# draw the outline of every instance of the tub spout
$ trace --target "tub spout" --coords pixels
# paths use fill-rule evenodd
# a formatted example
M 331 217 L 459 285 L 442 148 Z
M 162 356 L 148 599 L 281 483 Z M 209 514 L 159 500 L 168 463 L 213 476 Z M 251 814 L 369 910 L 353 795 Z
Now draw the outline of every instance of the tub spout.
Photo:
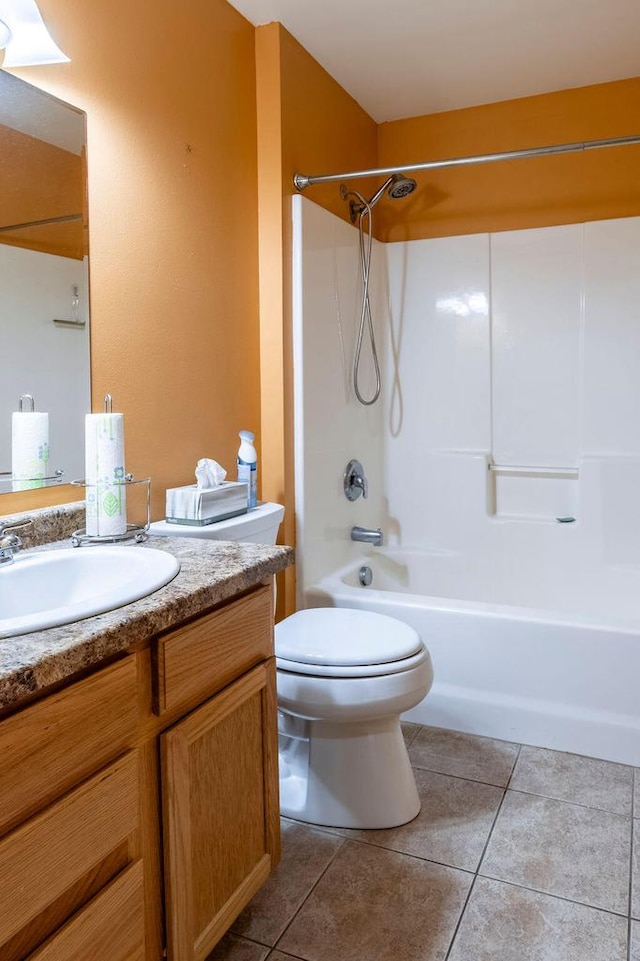
M 351 530 L 351 541 L 368 543 L 372 546 L 378 547 L 383 545 L 383 532 L 380 528 L 376 529 L 368 529 L 358 526 L 354 526 Z

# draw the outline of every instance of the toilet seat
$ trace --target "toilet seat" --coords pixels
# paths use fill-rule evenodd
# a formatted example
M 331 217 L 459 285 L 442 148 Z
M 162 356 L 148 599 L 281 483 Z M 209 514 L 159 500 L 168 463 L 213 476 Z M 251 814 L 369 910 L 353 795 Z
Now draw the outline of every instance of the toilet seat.
M 284 671 L 294 674 L 323 678 L 351 678 L 366 677 L 373 678 L 406 672 L 422 664 L 430 657 L 425 647 L 421 646 L 420 650 L 411 656 L 400 660 L 378 664 L 352 665 L 331 665 L 309 664 L 298 661 L 292 661 L 285 658 L 276 657 L 276 666 L 278 671 Z
M 275 627 L 275 648 L 278 667 L 292 672 L 324 676 L 376 676 L 408 670 L 423 657 L 424 646 L 417 632 L 401 620 L 369 611 L 344 608 L 314 608 L 297 611 Z

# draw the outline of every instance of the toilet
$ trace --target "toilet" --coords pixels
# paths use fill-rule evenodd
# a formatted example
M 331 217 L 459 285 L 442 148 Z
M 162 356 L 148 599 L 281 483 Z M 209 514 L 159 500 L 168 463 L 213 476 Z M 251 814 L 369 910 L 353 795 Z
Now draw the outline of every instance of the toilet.
M 420 802 L 401 729 L 399 715 L 418 704 L 430 690 L 433 674 L 429 653 L 417 632 L 401 620 L 373 612 L 343 608 L 316 608 L 297 611 L 275 626 L 279 731 L 280 797 L 282 814 L 312 824 L 350 828 L 391 828 L 412 820 L 420 811 Z M 149 534 L 275 544 L 284 509 L 281 505 L 265 503 L 243 515 L 205 526 L 176 525 L 162 521 L 151 524 Z
M 352 828 L 391 828 L 412 820 L 420 812 L 420 803 L 400 724 L 400 714 L 418 704 L 427 694 L 434 678 L 429 653 L 415 630 L 398 619 L 369 611 L 344 608 L 317 608 L 298 611 L 275 626 L 279 717 L 281 812 L 287 816 L 314 824 Z

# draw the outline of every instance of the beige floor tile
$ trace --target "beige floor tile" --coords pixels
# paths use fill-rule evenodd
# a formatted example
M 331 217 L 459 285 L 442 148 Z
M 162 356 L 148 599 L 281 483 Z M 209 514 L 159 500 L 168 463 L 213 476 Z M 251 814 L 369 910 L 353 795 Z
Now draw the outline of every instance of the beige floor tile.
M 269 954 L 267 961 L 299 961 L 294 956 L 285 954 L 279 951 L 275 950 Z
M 626 914 L 628 910 L 631 819 L 622 816 L 559 801 L 516 792 L 508 791 L 489 842 L 480 870 L 480 874 L 608 910 Z
M 630 948 L 629 961 L 640 961 L 640 921 L 631 921 L 630 940 Z
M 297 822 L 282 821 L 282 860 L 257 894 L 239 916 L 232 926 L 233 932 L 267 945 L 274 946 L 289 922 L 344 842 L 340 837 L 318 831 Z
M 232 934 L 227 934 L 208 957 L 206 961 L 265 961 L 269 952 L 269 948 L 246 940 L 238 937 Z
M 368 845 L 347 842 L 341 850 L 277 945 L 282 952 L 310 961 L 443 961 L 465 901 L 472 879 L 469 874 Z
M 627 961 L 627 922 L 625 918 L 542 894 L 483 878 L 478 878 L 471 894 L 448 961 Z
M 467 778 L 503 787 L 507 785 L 519 750 L 519 746 L 508 742 L 431 727 L 422 727 L 410 747 L 409 752 L 412 765 L 441 773 Z
M 633 769 L 628 766 L 556 751 L 524 746 L 521 750 L 509 785 L 511 789 L 563 800 L 625 815 L 632 815 L 633 778 Z
M 401 721 L 401 727 L 406 746 L 409 747 L 420 730 L 420 725 L 410 722 Z
M 633 824 L 633 858 L 632 875 L 631 898 L 631 908 L 630 913 L 633 918 L 640 919 L 640 820 L 634 819 Z
M 400 852 L 413 855 L 471 871 L 477 868 L 504 792 L 501 788 L 423 770 L 416 769 L 414 773 L 422 805 L 421 811 L 417 818 L 405 825 L 389 830 L 340 830 L 342 834 Z

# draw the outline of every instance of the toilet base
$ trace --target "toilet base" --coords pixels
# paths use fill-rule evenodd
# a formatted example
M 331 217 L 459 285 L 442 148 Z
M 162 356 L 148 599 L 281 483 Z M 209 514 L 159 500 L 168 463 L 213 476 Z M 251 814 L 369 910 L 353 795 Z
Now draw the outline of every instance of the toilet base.
M 417 816 L 421 806 L 398 716 L 346 724 L 304 719 L 280 713 L 280 797 L 282 814 L 301 821 L 325 826 L 367 829 L 392 828 L 408 822 Z

